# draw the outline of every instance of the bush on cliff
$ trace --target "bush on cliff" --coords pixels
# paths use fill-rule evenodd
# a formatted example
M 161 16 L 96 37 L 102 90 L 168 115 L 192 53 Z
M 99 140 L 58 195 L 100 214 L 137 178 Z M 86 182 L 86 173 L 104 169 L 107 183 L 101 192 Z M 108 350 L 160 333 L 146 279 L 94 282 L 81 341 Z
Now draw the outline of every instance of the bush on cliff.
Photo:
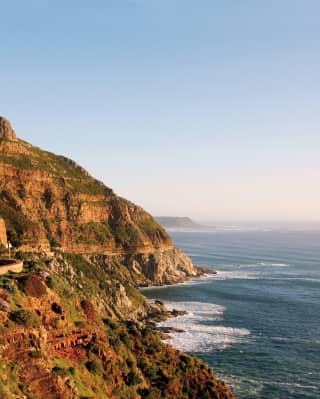
M 91 302 L 89 300 L 85 299 L 81 301 L 81 307 L 88 320 L 93 321 L 95 321 L 96 317 L 96 314 L 95 309 Z
M 34 327 L 38 325 L 37 320 L 35 314 L 30 311 L 22 309 L 20 310 L 14 311 L 9 313 L 9 318 L 14 322 L 20 325 L 23 325 L 27 327 Z
M 20 279 L 19 283 L 24 292 L 28 295 L 39 298 L 47 294 L 47 287 L 45 283 L 40 276 L 36 275 L 32 275 L 25 278 Z
M 103 373 L 103 368 L 102 363 L 96 360 L 93 360 L 91 361 L 86 362 L 86 368 L 92 373 L 98 375 L 102 375 Z

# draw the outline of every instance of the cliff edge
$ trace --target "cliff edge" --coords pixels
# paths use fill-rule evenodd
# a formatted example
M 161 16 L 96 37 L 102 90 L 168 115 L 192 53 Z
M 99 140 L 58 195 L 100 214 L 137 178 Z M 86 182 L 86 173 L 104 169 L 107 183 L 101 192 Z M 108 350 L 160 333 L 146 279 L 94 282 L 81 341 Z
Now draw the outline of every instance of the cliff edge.
M 137 256 L 136 263 L 146 278 L 143 284 L 158 284 L 179 282 L 191 277 L 198 275 L 199 271 L 192 264 L 191 260 L 174 248 L 171 238 L 152 216 L 133 203 L 116 195 L 113 190 L 94 178 L 85 170 L 75 162 L 63 156 L 59 156 L 36 147 L 16 137 L 9 121 L 0 116 L 0 217 L 4 219 L 7 227 L 7 236 L 18 252 L 59 252 L 91 255 L 122 256 L 125 263 L 132 263 L 132 257 Z

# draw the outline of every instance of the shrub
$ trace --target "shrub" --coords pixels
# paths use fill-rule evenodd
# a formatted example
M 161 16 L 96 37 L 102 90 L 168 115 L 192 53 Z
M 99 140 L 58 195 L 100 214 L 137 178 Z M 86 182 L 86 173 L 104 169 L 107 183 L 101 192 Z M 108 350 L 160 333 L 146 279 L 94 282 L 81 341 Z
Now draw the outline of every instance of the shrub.
M 114 323 L 111 319 L 105 318 L 103 319 L 102 320 L 104 324 L 112 329 L 116 329 L 116 326 L 115 321 Z
M 30 357 L 33 358 L 38 358 L 42 357 L 42 355 L 41 351 L 35 350 L 37 351 L 31 351 L 29 354 Z
M 27 310 L 21 309 L 21 310 L 10 312 L 9 315 L 10 320 L 11 320 L 18 324 L 30 327 L 36 325 L 36 322 L 35 315 L 31 312 Z
M 43 282 L 41 277 L 37 275 L 32 275 L 27 277 L 20 280 L 20 284 L 24 292 L 28 295 L 35 297 L 41 297 L 47 294 L 47 288 L 45 283 Z
M 80 235 L 78 236 L 79 241 L 88 242 L 88 241 L 93 243 L 94 244 L 104 244 L 104 243 L 112 238 L 112 234 L 108 226 L 102 223 L 94 222 L 89 222 L 84 224 L 80 225 L 79 230 Z
M 133 372 L 132 371 L 128 374 L 127 379 L 127 384 L 130 386 L 132 386 L 141 384 L 142 380 L 140 377 Z
M 48 277 L 45 282 L 48 288 L 52 289 L 54 288 L 54 284 L 52 278 L 50 277 Z
M 142 397 L 146 399 L 159 399 L 163 398 L 161 390 L 155 387 L 153 387 L 149 389 L 142 389 L 137 392 L 142 396 L 140 397 Z
M 100 375 L 103 373 L 103 369 L 102 365 L 99 361 L 95 360 L 91 361 L 86 362 L 86 367 L 90 373 Z
M 84 321 L 78 320 L 79 321 L 75 321 L 74 323 L 77 328 L 83 328 L 87 325 L 86 324 Z
M 88 319 L 89 320 L 94 321 L 96 318 L 96 313 L 94 307 L 90 301 L 85 299 L 81 301 L 81 308 L 82 308 L 84 313 Z
M 120 338 L 121 340 L 127 348 L 130 348 L 131 347 L 131 343 L 130 339 L 127 334 L 126 334 L 122 332 L 120 334 Z
M 53 366 L 52 372 L 57 375 L 61 376 L 65 376 L 66 374 L 66 370 L 63 368 L 59 366 L 55 366 L 54 368 Z

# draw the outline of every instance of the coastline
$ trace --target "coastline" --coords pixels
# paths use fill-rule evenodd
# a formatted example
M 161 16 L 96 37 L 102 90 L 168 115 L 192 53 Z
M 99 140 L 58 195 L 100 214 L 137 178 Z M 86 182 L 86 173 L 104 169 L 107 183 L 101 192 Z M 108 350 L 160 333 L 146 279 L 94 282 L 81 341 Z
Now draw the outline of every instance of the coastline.
M 147 301 L 149 306 L 152 310 L 146 319 L 146 324 L 159 332 L 163 341 L 166 341 L 172 338 L 169 334 L 172 333 L 182 333 L 186 331 L 182 329 L 174 326 L 168 326 L 160 325 L 170 319 L 176 319 L 180 317 L 184 317 L 192 314 L 187 310 L 183 310 L 174 308 L 170 309 L 165 302 L 155 298 L 151 299 L 145 296 L 144 296 Z M 143 291 L 154 289 L 158 289 L 181 286 L 186 286 L 186 285 L 210 280 L 214 276 L 218 274 L 218 271 L 213 269 L 201 268 L 197 265 L 196 268 L 206 272 L 197 277 L 191 278 L 186 279 L 184 282 L 157 286 L 140 287 L 140 291 L 143 295 Z M 175 348 L 179 350 L 181 349 Z
M 154 285 L 148 285 L 146 286 L 142 285 L 138 287 L 139 291 L 141 292 L 152 289 L 157 289 L 166 288 L 183 285 L 187 285 L 193 282 L 195 282 L 203 280 L 207 280 L 215 276 L 220 272 L 214 269 L 211 269 L 198 266 L 194 266 L 198 272 L 197 276 L 191 277 L 187 277 L 182 281 L 168 284 Z
M 269 233 L 235 232 L 216 236 L 195 234 L 191 236 L 186 234 L 173 235 L 174 242 L 192 257 L 195 263 L 213 266 L 218 269 L 218 274 L 209 280 L 197 279 L 161 290 L 157 287 L 143 292 L 148 298 L 156 298 L 164 302 L 169 309 L 188 310 L 188 315 L 169 319 L 157 327 L 167 326 L 183 329 L 185 333 L 171 332 L 167 343 L 184 352 L 193 354 L 202 359 L 215 369 L 217 376 L 228 384 L 239 399 L 251 398 L 286 397 L 297 399 L 303 397 L 318 398 L 319 386 L 317 372 L 319 361 L 319 320 L 313 316 L 319 311 L 319 232 L 289 232 L 276 231 Z M 294 252 L 290 248 L 297 248 Z

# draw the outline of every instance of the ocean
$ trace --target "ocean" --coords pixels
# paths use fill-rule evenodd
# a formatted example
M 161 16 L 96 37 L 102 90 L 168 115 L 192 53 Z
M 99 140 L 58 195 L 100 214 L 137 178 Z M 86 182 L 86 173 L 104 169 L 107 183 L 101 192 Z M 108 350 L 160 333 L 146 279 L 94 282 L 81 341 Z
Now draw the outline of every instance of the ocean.
M 177 348 L 200 357 L 214 367 L 217 376 L 230 384 L 238 399 L 320 399 L 320 231 L 250 230 L 223 230 L 214 232 L 172 232 L 171 235 L 176 245 L 190 255 L 195 264 L 218 270 L 217 275 L 174 286 L 144 289 L 143 293 L 149 298 L 163 300 L 169 307 L 189 311 L 188 315 L 171 319 L 161 324 L 182 328 L 186 332 L 173 334 L 169 342 Z

